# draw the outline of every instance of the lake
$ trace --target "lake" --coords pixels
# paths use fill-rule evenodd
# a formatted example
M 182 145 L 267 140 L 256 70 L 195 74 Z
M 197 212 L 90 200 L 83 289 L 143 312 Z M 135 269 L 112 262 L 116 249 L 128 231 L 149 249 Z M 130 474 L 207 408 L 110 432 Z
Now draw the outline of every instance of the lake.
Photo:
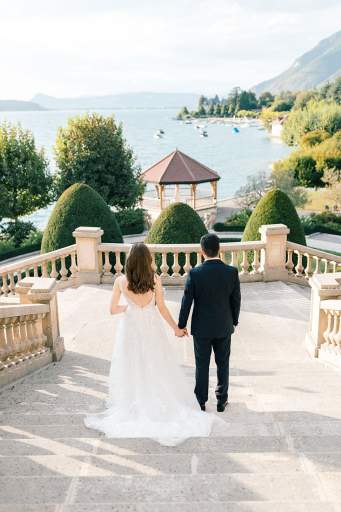
M 247 176 L 263 171 L 268 172 L 271 163 L 286 156 L 291 151 L 289 147 L 269 137 L 268 133 L 256 126 L 241 128 L 239 133 L 233 133 L 230 127 L 217 124 L 208 125 L 206 129 L 208 133 L 208 138 L 199 137 L 199 131 L 192 125 L 181 124 L 173 119 L 178 111 L 171 109 L 146 110 L 142 109 L 116 109 L 115 111 L 107 110 L 95 110 L 104 115 L 109 115 L 113 113 L 118 121 L 123 123 L 124 133 L 128 142 L 133 149 L 138 162 L 142 170 L 177 148 L 188 154 L 219 173 L 221 177 L 218 187 L 218 198 L 220 199 L 233 196 L 238 189 L 246 183 Z M 23 127 L 32 130 L 38 147 L 44 146 L 53 172 L 55 168 L 53 157 L 53 147 L 58 127 L 66 125 L 68 118 L 80 114 L 80 110 L 76 111 L 0 112 L 0 121 L 20 122 Z M 44 228 L 51 207 L 42 211 L 37 212 L 30 217 L 40 228 Z M 153 134 L 161 127 L 165 132 L 163 139 L 154 139 Z

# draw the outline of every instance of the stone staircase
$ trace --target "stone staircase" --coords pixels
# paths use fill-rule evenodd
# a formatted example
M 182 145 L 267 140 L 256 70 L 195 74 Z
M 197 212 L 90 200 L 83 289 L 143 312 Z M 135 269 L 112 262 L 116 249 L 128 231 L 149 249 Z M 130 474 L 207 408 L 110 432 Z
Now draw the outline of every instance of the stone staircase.
M 226 421 L 226 428 L 205 439 L 190 439 L 175 448 L 164 447 L 151 440 L 107 439 L 100 434 L 83 426 L 83 414 L 102 409 L 112 348 L 112 332 L 105 321 L 111 287 L 84 286 L 59 292 L 61 330 L 65 337 L 67 351 L 62 361 L 47 367 L 4 390 L 0 395 L 0 512 L 209 512 L 320 512 L 341 512 L 341 375 L 337 370 L 309 358 L 303 345 L 309 311 L 309 289 L 278 283 L 251 283 L 242 285 L 243 301 L 241 323 L 233 339 L 231 368 L 230 407 L 221 417 Z M 183 353 L 189 380 L 193 378 L 193 359 L 191 345 L 189 341 L 179 347 Z M 167 300 L 175 315 L 178 308 L 181 291 L 167 290 Z M 215 382 L 215 370 L 212 365 L 210 410 L 214 411 L 213 391 Z

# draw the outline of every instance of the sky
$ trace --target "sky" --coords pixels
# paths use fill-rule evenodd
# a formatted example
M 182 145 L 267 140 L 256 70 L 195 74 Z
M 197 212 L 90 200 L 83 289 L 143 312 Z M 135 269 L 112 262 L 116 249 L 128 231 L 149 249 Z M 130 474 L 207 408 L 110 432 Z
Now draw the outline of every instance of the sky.
M 0 99 L 29 99 L 37 92 L 60 97 L 71 97 L 144 91 L 165 92 L 188 92 L 226 95 L 233 86 L 250 87 L 281 72 L 292 64 L 294 60 L 324 38 L 341 29 L 341 0 L 80 0 L 0 0 L 0 44 L 1 52 Z

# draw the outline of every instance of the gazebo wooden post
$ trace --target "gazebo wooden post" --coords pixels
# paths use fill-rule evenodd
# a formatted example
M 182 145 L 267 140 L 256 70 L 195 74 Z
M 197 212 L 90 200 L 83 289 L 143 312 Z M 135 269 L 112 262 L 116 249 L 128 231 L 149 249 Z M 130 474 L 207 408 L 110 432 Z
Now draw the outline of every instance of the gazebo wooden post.
M 163 209 L 163 205 L 164 191 L 164 185 L 162 184 L 160 184 L 160 208 L 161 212 Z
M 197 186 L 194 182 L 192 185 L 192 201 L 193 209 L 196 209 L 196 190 Z
M 212 181 L 211 184 L 212 196 L 213 204 L 216 204 L 217 200 L 217 181 Z
M 157 199 L 160 199 L 160 192 L 159 185 L 157 184 L 155 184 L 156 193 L 157 195 Z

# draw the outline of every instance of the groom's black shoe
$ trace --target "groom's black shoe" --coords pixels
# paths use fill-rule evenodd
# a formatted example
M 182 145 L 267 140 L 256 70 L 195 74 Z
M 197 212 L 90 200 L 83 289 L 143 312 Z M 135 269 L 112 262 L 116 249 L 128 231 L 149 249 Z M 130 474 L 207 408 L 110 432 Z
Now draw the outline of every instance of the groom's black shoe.
M 205 404 L 199 404 L 202 411 L 206 411 L 206 407 Z
M 217 405 L 217 412 L 224 412 L 226 407 L 228 403 L 227 401 L 225 402 L 218 402 Z

